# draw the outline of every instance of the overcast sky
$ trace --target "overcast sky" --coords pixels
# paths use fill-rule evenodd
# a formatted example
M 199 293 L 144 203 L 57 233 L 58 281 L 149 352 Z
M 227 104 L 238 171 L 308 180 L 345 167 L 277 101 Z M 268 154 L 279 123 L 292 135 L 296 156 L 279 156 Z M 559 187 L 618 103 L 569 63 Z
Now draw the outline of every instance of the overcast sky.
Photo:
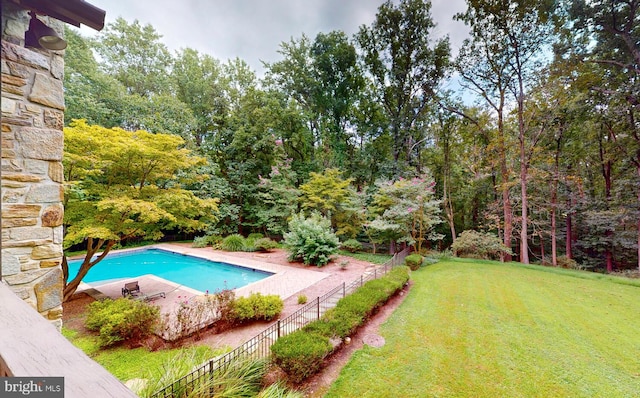
M 351 37 L 363 24 L 369 25 L 373 22 L 378 7 L 385 1 L 381 0 L 88 0 L 89 3 L 106 11 L 106 24 L 121 16 L 130 23 L 137 19 L 140 23 L 152 25 L 156 31 L 163 36 L 161 40 L 171 50 L 189 47 L 224 61 L 238 57 L 244 60 L 258 73 L 262 72 L 261 61 L 272 62 L 280 59 L 278 52 L 280 43 L 299 38 L 304 32 L 312 41 L 319 32 L 327 33 L 333 30 L 341 30 Z M 453 15 L 465 9 L 465 0 L 432 0 L 432 16 L 437 25 L 434 33 L 437 37 L 449 34 L 454 54 L 467 33 L 465 25 L 452 20 Z M 96 32 L 86 27 L 80 31 L 86 36 Z

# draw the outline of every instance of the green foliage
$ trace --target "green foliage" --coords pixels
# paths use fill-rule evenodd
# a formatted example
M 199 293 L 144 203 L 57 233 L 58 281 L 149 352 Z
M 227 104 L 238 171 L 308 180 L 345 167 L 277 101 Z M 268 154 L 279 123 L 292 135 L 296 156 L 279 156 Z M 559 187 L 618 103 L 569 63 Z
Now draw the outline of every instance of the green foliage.
M 299 383 L 315 373 L 321 368 L 323 359 L 333 350 L 328 338 L 317 334 L 309 333 L 300 330 L 280 338 L 271 346 L 272 359 L 288 376 L 291 381 L 295 383 Z
M 446 75 L 449 68 L 450 47 L 448 38 L 434 40 L 433 33 L 435 25 L 431 15 L 431 2 L 420 0 L 403 0 L 399 2 L 386 1 L 379 6 L 374 22 L 370 26 L 362 25 L 355 37 L 362 56 L 362 66 L 371 77 L 372 98 L 380 98 L 380 112 L 390 136 L 394 163 L 392 173 L 394 179 L 410 170 L 414 161 L 413 156 L 421 152 L 422 146 L 415 150 L 416 145 L 423 142 L 427 112 L 436 94 L 435 88 Z
M 245 243 L 245 239 L 242 235 L 238 234 L 234 234 L 226 237 L 222 240 L 221 245 L 222 250 L 229 251 L 244 251 L 246 246 Z
M 585 269 L 578 262 L 573 259 L 569 258 L 566 256 L 560 256 L 556 258 L 557 265 L 558 267 L 577 270 L 580 270 Z
M 369 281 L 353 293 L 341 299 L 334 308 L 326 312 L 322 319 L 307 325 L 302 329 L 310 333 L 316 333 L 330 338 L 335 337 L 345 338 L 351 335 L 368 317 L 373 312 L 406 284 L 409 279 L 409 269 L 405 267 L 395 267 L 386 275 L 378 279 Z
M 90 330 L 99 332 L 99 340 L 100 346 L 104 347 L 112 345 L 121 341 L 134 340 L 139 340 L 148 336 L 153 332 L 159 321 L 159 308 L 154 306 L 149 305 L 142 301 L 130 300 L 125 298 L 121 298 L 116 300 L 108 299 L 91 303 L 87 308 L 87 317 L 84 325 Z
M 209 240 L 207 236 L 199 236 L 201 237 L 196 237 L 194 238 L 192 243 L 192 247 L 197 248 L 203 248 L 208 246 L 209 242 Z
M 340 248 L 347 251 L 351 253 L 354 253 L 362 250 L 363 247 L 361 243 L 355 239 L 350 239 L 346 241 L 341 243 Z
M 284 370 L 292 381 L 298 383 L 304 380 L 318 371 L 322 365 L 323 360 L 333 349 L 328 339 L 335 337 L 345 338 L 353 333 L 375 309 L 384 304 L 392 295 L 403 287 L 409 279 L 409 271 L 407 267 L 396 267 L 387 274 L 379 279 L 369 281 L 353 293 L 341 299 L 334 308 L 327 311 L 321 319 L 310 323 L 300 330 L 279 339 L 271 347 L 273 361 Z
M 332 232 L 329 220 L 314 212 L 309 218 L 305 218 L 302 214 L 294 216 L 289 225 L 290 232 L 285 234 L 283 244 L 289 252 L 289 261 L 301 261 L 307 265 L 313 264 L 321 267 L 330 261 L 333 254 L 337 253 L 339 245 L 339 240 L 336 235 Z
M 299 304 L 303 304 L 307 303 L 308 299 L 306 295 L 302 294 L 297 296 L 297 303 Z
M 173 395 L 188 398 L 211 397 L 255 397 L 260 393 L 262 380 L 268 369 L 266 361 L 249 357 L 241 357 L 235 360 L 229 366 L 225 366 L 216 370 L 211 377 L 197 378 L 189 391 L 184 391 L 184 384 L 177 385 L 175 390 L 171 390 Z M 149 381 L 145 389 L 136 393 L 142 397 L 150 397 L 154 393 L 188 374 L 209 358 L 203 358 L 193 355 L 188 353 L 176 355 L 161 366 L 150 370 L 146 376 Z
M 357 253 L 353 253 L 345 251 L 340 251 L 339 254 L 357 259 L 375 264 L 383 264 L 391 259 L 393 255 L 387 254 L 377 254 L 361 252 Z
M 434 199 L 434 191 L 435 183 L 430 176 L 424 175 L 410 180 L 402 179 L 394 182 L 388 181 L 379 181 L 375 184 L 378 189 L 369 210 L 374 219 L 367 224 L 367 232 L 373 240 L 406 242 L 414 246 L 419 253 L 425 240 L 441 240 L 443 236 L 435 231 L 435 227 L 442 222 L 440 215 L 440 201 Z
M 269 238 L 261 238 L 257 240 L 256 240 L 254 244 L 255 249 L 259 251 L 265 252 L 269 252 L 273 249 L 278 247 L 278 243 L 274 241 Z
M 423 263 L 424 258 L 419 254 L 415 253 L 412 253 L 405 258 L 405 264 L 413 271 L 418 270 Z
M 468 230 L 461 233 L 451 247 L 454 254 L 459 257 L 463 257 L 483 259 L 499 259 L 502 254 L 512 254 L 511 250 L 505 246 L 499 238 L 495 234 L 478 232 L 473 230 Z
M 301 200 L 302 206 L 305 209 L 319 212 L 323 216 L 331 219 L 331 227 L 338 231 L 337 235 L 344 235 L 348 237 L 353 237 L 358 233 L 363 221 L 358 208 L 353 204 L 357 203 L 358 196 L 350 185 L 352 181 L 351 179 L 342 180 L 341 173 L 338 169 L 328 169 L 321 173 L 310 172 L 310 178 L 308 182 L 300 186 L 302 194 Z
M 270 321 L 279 315 L 282 311 L 284 307 L 284 301 L 277 295 L 263 295 L 259 293 L 253 293 L 247 297 L 240 297 L 236 298 L 233 307 L 233 319 L 238 322 L 259 321 Z

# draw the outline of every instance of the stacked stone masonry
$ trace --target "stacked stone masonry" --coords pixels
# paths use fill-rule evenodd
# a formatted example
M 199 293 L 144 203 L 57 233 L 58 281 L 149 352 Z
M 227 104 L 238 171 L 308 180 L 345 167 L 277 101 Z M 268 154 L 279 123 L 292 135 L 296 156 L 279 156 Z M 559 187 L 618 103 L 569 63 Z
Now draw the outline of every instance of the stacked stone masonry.
M 63 79 L 64 67 L 63 52 L 24 48 L 23 38 L 29 19 L 25 11 L 8 9 L 3 1 L 1 74 L 2 88 L 1 108 L 2 196 L 2 246 L 1 265 L 2 279 L 18 296 L 26 301 L 57 326 L 61 327 L 63 279 L 61 264 L 62 260 L 63 220 L 63 116 L 64 106 Z M 47 23 L 59 32 L 63 29 L 60 21 L 51 20 Z

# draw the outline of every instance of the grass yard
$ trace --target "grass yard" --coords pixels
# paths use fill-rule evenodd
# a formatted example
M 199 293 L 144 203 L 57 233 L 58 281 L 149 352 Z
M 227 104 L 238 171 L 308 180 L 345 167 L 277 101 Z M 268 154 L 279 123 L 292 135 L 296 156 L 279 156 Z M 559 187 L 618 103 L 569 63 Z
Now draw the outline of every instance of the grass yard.
M 83 335 L 74 330 L 63 328 L 63 335 L 86 354 L 123 382 L 137 378 L 149 378 L 150 374 L 168 366 L 178 358 L 183 357 L 193 358 L 195 363 L 201 363 L 215 356 L 222 354 L 227 350 L 215 350 L 205 345 L 174 349 L 151 351 L 143 347 L 132 349 L 122 346 L 100 350 L 97 337 L 92 335 Z
M 493 262 L 454 259 L 426 267 L 411 274 L 414 284 L 403 304 L 379 330 L 387 344 L 381 348 L 365 347 L 354 355 L 325 397 L 638 397 L 640 393 L 640 287 L 637 283 L 623 284 L 588 273 L 511 265 Z

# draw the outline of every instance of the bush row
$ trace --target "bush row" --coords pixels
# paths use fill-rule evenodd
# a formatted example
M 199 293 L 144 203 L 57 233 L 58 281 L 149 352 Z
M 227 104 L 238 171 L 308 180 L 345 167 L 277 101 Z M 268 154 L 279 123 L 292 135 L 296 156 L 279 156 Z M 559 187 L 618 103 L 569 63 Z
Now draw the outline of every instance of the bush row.
M 224 238 L 218 235 L 208 235 L 194 238 L 192 246 L 200 248 L 209 246 L 210 245 L 215 248 L 227 251 L 244 251 L 248 252 L 259 251 L 267 252 L 278 247 L 278 243 L 258 233 L 254 233 L 245 238 L 239 234 L 230 235 Z
M 123 341 L 144 339 L 153 333 L 161 333 L 166 339 L 173 340 L 188 336 L 194 333 L 198 334 L 202 327 L 213 322 L 217 319 L 221 319 L 231 325 L 253 321 L 270 320 L 278 316 L 284 308 L 284 301 L 277 295 L 262 295 L 258 293 L 254 293 L 247 297 L 236 298 L 232 290 L 224 290 L 213 295 L 198 296 L 191 299 L 179 297 L 179 301 L 172 312 L 160 317 L 159 308 L 144 302 L 123 298 L 114 300 L 108 299 L 93 302 L 88 307 L 85 325 L 89 330 L 99 332 L 99 343 L 103 348 Z
M 404 286 L 409 281 L 409 267 L 396 267 L 383 277 L 366 283 L 352 294 L 341 299 L 334 308 L 326 312 L 322 318 L 307 325 L 300 330 L 279 339 L 271 346 L 272 360 L 284 371 L 293 382 L 299 383 L 319 370 L 325 357 L 331 353 L 332 349 L 329 339 L 337 337 L 343 339 L 353 333 L 358 327 L 362 325 L 371 314 Z

